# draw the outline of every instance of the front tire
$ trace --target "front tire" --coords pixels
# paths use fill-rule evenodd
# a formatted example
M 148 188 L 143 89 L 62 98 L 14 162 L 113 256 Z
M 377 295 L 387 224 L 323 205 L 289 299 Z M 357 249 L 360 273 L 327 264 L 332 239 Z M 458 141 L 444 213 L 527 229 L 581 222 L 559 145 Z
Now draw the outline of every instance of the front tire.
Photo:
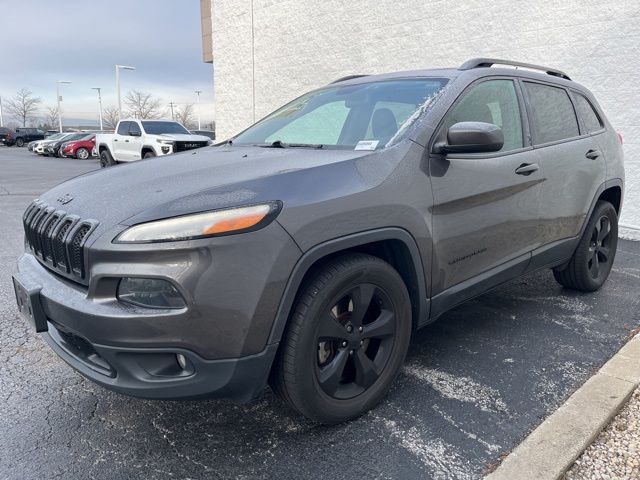
M 404 281 L 393 267 L 377 257 L 361 254 L 353 254 L 334 259 L 321 268 L 303 285 L 289 325 L 284 335 L 271 378 L 273 390 L 294 409 L 311 419 L 326 424 L 338 423 L 358 417 L 376 405 L 384 397 L 400 370 L 408 348 L 411 331 L 411 303 Z
M 143 159 L 146 159 L 156 157 L 156 154 L 152 151 L 148 151 L 144 153 Z
M 602 200 L 597 202 L 596 206 L 591 216 L 576 250 L 565 269 L 560 270 L 554 269 L 553 273 L 556 281 L 565 287 L 586 292 L 592 292 L 597 290 L 604 284 L 610 273 L 616 253 L 618 238 L 618 219 L 616 210 L 611 203 Z
M 76 152 L 76 158 L 79 159 L 84 160 L 88 158 L 89 156 L 89 151 L 85 148 L 80 147 Z

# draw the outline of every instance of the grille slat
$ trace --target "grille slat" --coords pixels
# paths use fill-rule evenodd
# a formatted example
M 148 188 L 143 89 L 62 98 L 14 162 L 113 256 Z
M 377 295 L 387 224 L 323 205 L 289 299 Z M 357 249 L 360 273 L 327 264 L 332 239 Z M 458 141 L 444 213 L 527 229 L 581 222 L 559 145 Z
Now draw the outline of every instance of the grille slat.
M 36 201 L 29 206 L 23 216 L 26 245 L 36 257 L 46 266 L 64 274 L 72 278 L 84 280 L 86 275 L 84 246 L 88 237 L 98 224 L 92 220 L 82 220 L 75 216 L 49 207 L 40 201 Z

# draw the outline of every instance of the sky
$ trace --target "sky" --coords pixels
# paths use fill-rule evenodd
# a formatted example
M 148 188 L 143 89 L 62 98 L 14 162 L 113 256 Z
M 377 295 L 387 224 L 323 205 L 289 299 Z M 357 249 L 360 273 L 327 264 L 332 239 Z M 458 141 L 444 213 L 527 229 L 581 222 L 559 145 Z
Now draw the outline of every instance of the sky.
M 91 87 L 102 87 L 103 107 L 116 105 L 115 82 L 115 64 L 135 66 L 136 71 L 121 71 L 121 90 L 123 99 L 129 89 L 143 90 L 161 98 L 168 111 L 169 101 L 179 104 L 196 103 L 195 90 L 201 90 L 201 113 L 203 122 L 214 118 L 213 99 L 213 66 L 202 61 L 200 6 L 197 0 L 0 0 L 0 95 L 4 101 L 14 95 L 18 89 L 27 88 L 42 99 L 42 108 L 56 105 L 56 82 L 60 80 L 71 81 L 71 84 L 61 86 L 65 124 L 82 120 L 97 123 L 98 115 L 97 93 Z

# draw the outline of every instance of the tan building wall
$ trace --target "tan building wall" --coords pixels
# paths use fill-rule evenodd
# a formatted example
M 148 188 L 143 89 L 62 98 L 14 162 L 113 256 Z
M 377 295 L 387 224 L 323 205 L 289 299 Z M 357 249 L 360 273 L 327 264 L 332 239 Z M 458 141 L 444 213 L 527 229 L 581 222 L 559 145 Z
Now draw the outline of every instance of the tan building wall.
M 627 222 L 640 225 L 640 39 L 640 3 L 636 0 L 568 0 L 563 2 L 507 0 L 443 0 L 430 2 L 422 0 L 326 0 L 322 1 L 234 0 L 213 0 L 211 13 L 217 131 L 219 139 L 233 135 L 282 104 L 306 91 L 348 74 L 369 73 L 421 68 L 457 66 L 470 57 L 484 56 L 512 59 L 559 68 L 594 92 L 614 126 L 624 134 L 628 183 L 625 217 Z

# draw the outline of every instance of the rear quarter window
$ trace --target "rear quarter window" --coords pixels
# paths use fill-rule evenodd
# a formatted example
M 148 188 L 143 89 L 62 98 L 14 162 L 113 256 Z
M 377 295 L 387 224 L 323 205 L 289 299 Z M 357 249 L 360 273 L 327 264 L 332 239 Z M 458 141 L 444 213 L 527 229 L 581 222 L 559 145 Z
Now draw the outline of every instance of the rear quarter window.
M 529 82 L 524 82 L 525 87 L 530 103 L 534 133 L 534 143 L 541 144 L 562 140 L 579 136 L 579 130 L 578 123 L 572 103 L 567 93 L 563 88 Z
M 592 133 L 601 130 L 604 126 L 602 121 L 589 100 L 584 96 L 576 92 L 572 92 L 572 94 L 578 116 L 584 128 L 588 133 Z

